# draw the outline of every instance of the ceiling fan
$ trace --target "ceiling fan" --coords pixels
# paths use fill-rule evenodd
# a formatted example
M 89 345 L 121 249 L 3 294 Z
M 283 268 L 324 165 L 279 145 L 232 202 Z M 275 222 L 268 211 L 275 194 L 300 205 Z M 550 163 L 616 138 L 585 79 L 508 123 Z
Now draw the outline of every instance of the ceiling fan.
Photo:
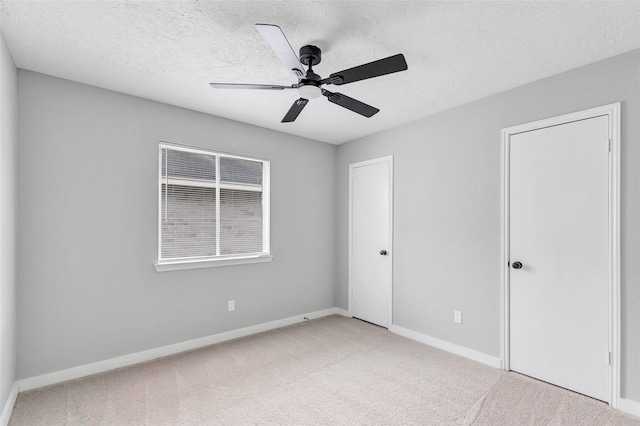
M 334 73 L 327 78 L 323 79 L 313 71 L 313 67 L 321 62 L 321 49 L 312 45 L 306 45 L 301 48 L 299 58 L 294 52 L 279 26 L 268 24 L 255 24 L 256 27 L 277 55 L 287 67 L 298 79 L 298 83 L 290 86 L 255 84 L 242 84 L 210 83 L 211 87 L 217 89 L 249 89 L 272 90 L 297 89 L 300 96 L 293 104 L 282 120 L 283 123 L 295 121 L 300 113 L 310 100 L 324 95 L 331 102 L 364 116 L 368 118 L 380 111 L 378 109 L 340 93 L 330 92 L 320 86 L 326 85 L 341 85 L 397 72 L 407 70 L 407 64 L 403 55 L 399 54 Z M 304 72 L 304 65 L 308 67 Z

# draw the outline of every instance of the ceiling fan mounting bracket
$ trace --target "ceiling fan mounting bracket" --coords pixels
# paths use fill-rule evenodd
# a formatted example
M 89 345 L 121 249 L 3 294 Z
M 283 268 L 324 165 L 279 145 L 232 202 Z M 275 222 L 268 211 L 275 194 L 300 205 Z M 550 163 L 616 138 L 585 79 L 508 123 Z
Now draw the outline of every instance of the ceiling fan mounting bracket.
M 299 52 L 300 54 L 300 62 L 305 65 L 310 66 L 315 66 L 321 62 L 321 49 L 315 46 L 311 45 L 306 45 L 301 47 Z

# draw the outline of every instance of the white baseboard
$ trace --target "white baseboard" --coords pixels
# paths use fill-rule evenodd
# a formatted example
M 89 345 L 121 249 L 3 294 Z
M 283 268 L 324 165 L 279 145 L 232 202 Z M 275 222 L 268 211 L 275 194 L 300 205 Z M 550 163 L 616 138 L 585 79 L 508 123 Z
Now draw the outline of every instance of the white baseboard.
M 8 397 L 4 407 L 3 408 L 2 413 L 0 417 L 0 426 L 7 426 L 9 422 L 19 391 L 19 385 L 16 381 L 14 383 Z
M 25 391 L 55 384 L 128 366 L 183 352 L 242 337 L 303 322 L 307 319 L 314 319 L 339 313 L 337 307 L 296 316 L 222 333 L 153 349 L 93 363 L 41 375 L 18 380 L 19 391 Z
M 442 340 L 413 331 L 396 325 L 389 326 L 389 331 L 394 333 L 428 345 L 490 366 L 496 368 L 501 368 L 502 363 L 500 358 L 495 357 Z
M 633 401 L 628 399 L 620 398 L 618 402 L 618 409 L 621 411 L 640 417 L 640 402 Z
M 333 308 L 336 310 L 336 314 L 347 317 L 352 317 L 348 314 L 350 313 L 346 310 L 341 308 Z

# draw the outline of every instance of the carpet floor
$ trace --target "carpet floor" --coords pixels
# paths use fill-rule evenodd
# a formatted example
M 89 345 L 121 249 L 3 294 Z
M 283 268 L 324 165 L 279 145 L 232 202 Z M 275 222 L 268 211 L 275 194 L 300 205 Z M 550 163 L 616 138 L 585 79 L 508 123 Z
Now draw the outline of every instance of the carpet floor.
M 331 316 L 116 370 L 19 394 L 9 425 L 351 425 L 640 425 L 640 419 L 612 409 L 605 403 L 513 373 L 507 373 L 399 336 L 365 322 L 339 316 Z

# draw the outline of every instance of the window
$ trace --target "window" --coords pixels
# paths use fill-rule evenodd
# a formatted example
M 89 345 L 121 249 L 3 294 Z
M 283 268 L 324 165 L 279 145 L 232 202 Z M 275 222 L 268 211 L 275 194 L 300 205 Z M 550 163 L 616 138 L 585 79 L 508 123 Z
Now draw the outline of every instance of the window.
M 160 144 L 159 161 L 159 229 L 158 270 L 174 269 L 162 265 L 192 264 L 186 267 L 218 266 L 235 263 L 244 263 L 269 260 L 269 161 L 164 144 Z

